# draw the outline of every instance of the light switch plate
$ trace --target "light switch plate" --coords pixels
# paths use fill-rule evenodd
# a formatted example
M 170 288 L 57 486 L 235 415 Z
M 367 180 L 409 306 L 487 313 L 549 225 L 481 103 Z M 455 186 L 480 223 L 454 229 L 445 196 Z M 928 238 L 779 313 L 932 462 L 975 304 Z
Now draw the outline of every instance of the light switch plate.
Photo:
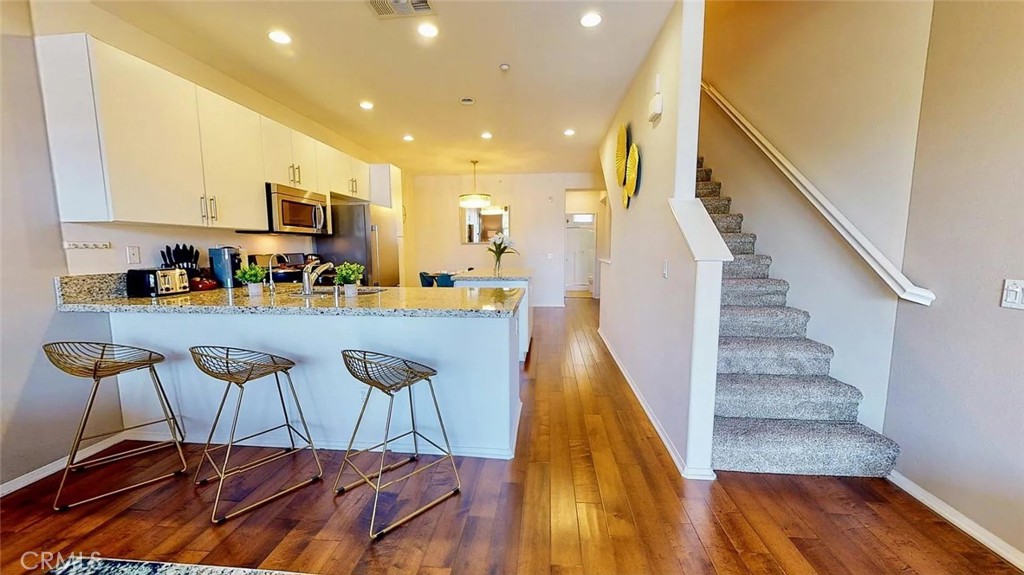
M 141 264 L 141 251 L 139 246 L 126 246 L 126 252 L 127 260 L 128 264 Z
M 1005 279 L 1004 283 L 1001 307 L 1024 310 L 1024 280 Z

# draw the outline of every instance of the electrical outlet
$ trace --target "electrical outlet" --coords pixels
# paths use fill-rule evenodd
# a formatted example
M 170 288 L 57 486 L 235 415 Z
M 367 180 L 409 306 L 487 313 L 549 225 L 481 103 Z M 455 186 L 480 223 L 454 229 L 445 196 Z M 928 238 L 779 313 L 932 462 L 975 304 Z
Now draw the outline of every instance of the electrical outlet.
M 63 244 L 65 249 L 111 249 L 111 242 L 107 241 L 97 242 L 71 242 L 65 241 Z
M 127 246 L 126 248 L 127 260 L 128 264 L 141 264 L 141 251 L 139 246 Z
M 1024 280 L 1005 279 L 1004 284 L 1001 306 L 1006 308 L 1017 309 L 1024 309 Z

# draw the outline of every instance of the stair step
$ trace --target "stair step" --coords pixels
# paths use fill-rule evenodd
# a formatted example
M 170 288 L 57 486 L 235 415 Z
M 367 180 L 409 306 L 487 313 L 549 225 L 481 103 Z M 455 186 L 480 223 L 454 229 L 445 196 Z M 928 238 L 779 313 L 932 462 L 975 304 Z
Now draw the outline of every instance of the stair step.
M 715 197 L 720 195 L 722 185 L 721 182 L 708 181 L 706 182 L 697 182 L 696 189 L 696 194 L 698 198 L 709 197 Z
M 722 306 L 721 310 L 720 331 L 720 336 L 737 337 L 759 337 L 802 338 L 806 336 L 807 323 L 810 317 L 808 312 L 796 308 L 777 306 Z
M 715 416 L 773 419 L 823 420 L 853 422 L 857 421 L 858 407 L 863 395 L 857 388 L 827 376 L 792 376 L 749 374 L 720 374 L 717 378 Z
M 748 233 L 721 233 L 722 237 L 733 255 L 753 254 L 757 235 Z
M 709 198 L 703 197 L 698 198 L 701 200 L 709 214 L 727 214 L 730 212 L 732 197 L 711 197 Z
M 706 182 L 711 181 L 712 168 L 697 168 L 697 174 L 696 174 L 698 182 Z
M 740 232 L 742 227 L 743 215 L 738 213 L 734 213 L 732 214 L 711 214 L 710 216 L 715 224 L 719 232 Z
M 723 279 L 722 286 L 722 305 L 742 306 L 746 305 L 753 306 L 781 306 L 786 304 L 789 285 L 785 280 L 770 278 L 737 278 L 733 279 Z
M 734 260 L 729 262 L 725 262 L 723 268 L 723 277 L 732 279 L 735 278 L 764 278 L 768 277 L 770 265 L 772 261 L 770 256 L 765 255 L 747 254 L 734 255 Z
M 827 375 L 834 352 L 830 346 L 804 338 L 780 338 L 734 337 L 720 337 L 718 367 L 718 372 L 725 374 L 734 373 L 780 375 Z
M 712 466 L 715 470 L 810 475 L 885 477 L 891 472 L 901 448 L 893 441 L 858 423 L 715 417 Z
M 698 156 L 697 159 L 697 168 L 702 168 L 703 166 L 704 160 L 703 156 Z

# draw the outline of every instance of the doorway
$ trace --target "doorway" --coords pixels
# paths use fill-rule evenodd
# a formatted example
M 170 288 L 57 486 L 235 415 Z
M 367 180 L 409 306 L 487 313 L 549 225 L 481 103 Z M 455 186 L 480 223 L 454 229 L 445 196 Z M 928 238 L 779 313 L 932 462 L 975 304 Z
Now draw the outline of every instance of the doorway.
M 597 215 L 593 213 L 566 213 L 566 220 L 565 297 L 580 297 L 589 298 L 593 297 L 595 264 L 596 260 L 596 223 Z

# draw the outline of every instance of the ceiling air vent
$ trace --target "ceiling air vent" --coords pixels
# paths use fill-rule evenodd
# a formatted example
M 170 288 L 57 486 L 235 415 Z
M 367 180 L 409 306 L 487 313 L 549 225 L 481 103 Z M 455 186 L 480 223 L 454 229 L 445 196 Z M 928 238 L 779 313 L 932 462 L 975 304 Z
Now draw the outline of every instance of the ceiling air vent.
M 389 18 L 405 16 L 409 16 L 428 15 L 433 13 L 433 10 L 429 3 L 429 0 L 368 0 L 368 4 L 375 14 L 381 18 Z

